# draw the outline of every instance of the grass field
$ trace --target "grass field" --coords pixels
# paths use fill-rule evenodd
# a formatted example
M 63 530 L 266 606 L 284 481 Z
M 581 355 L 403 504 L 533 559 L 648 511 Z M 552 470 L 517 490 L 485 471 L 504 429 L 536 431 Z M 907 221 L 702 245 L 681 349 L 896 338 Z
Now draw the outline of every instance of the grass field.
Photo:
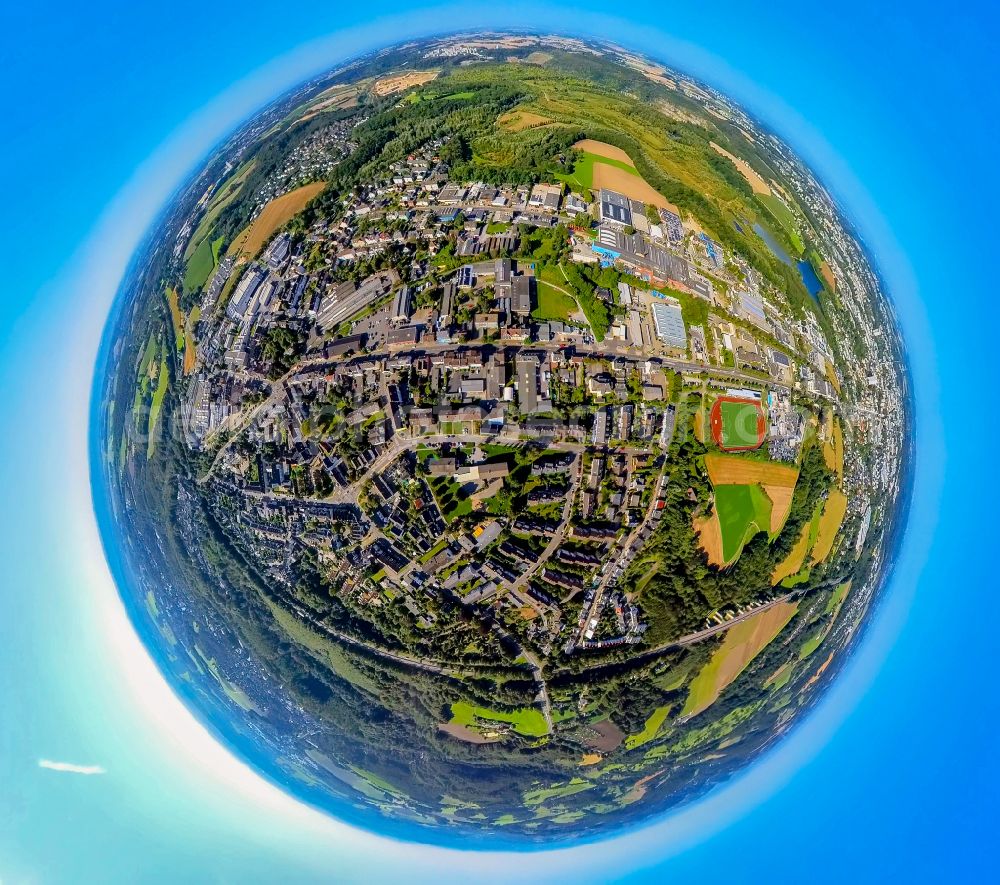
M 775 537 L 782 527 L 789 513 L 795 486 L 798 476 L 798 468 L 787 464 L 757 461 L 736 455 L 712 453 L 705 456 L 705 466 L 713 485 L 732 484 L 760 484 L 772 504 L 770 523 L 768 529 L 771 536 Z
M 269 202 L 253 222 L 237 239 L 230 247 L 229 253 L 248 259 L 255 257 L 276 231 L 289 221 L 326 187 L 325 182 L 314 182 L 291 191 Z
M 840 607 L 850 590 L 852 583 L 851 581 L 846 581 L 838 586 L 831 595 L 823 612 L 828 614 L 834 611 Z
M 826 635 L 826 631 L 822 630 L 807 639 L 799 648 L 798 659 L 801 661 L 808 657 L 818 649 Z
M 723 402 L 721 406 L 722 424 L 722 442 L 728 447 L 747 447 L 755 444 L 757 440 L 756 430 L 758 410 L 754 404 L 744 404 L 728 402 Z
M 474 725 L 477 720 L 483 720 L 510 724 L 514 731 L 529 737 L 541 737 L 548 733 L 546 721 L 541 711 L 534 708 L 521 708 L 512 712 L 500 711 L 487 708 L 478 707 L 463 701 L 452 703 L 452 716 L 451 723 L 466 726 Z
M 828 498 L 821 517 L 818 522 L 818 528 L 812 551 L 811 558 L 813 563 L 822 563 L 830 553 L 837 536 L 847 508 L 847 498 L 839 489 L 832 489 Z
M 609 159 L 587 152 L 583 152 L 576 161 L 572 173 L 555 176 L 575 190 L 581 191 L 594 189 L 603 186 L 595 183 L 595 169 L 598 177 L 607 174 L 602 172 L 603 169 L 617 169 L 619 174 L 634 177 L 639 182 L 644 183 L 634 168 L 631 163 L 613 159 Z
M 550 787 L 526 791 L 523 795 L 524 805 L 539 805 L 549 800 L 569 796 L 593 788 L 597 784 L 580 778 L 575 778 L 568 782 Z
M 630 750 L 646 744 L 657 736 L 670 710 L 670 705 L 659 707 L 647 718 L 643 730 L 636 734 L 628 736 L 625 741 L 626 748 Z
M 694 716 L 708 708 L 766 646 L 776 637 L 795 614 L 799 603 L 784 602 L 775 605 L 735 625 L 728 631 L 722 644 L 691 683 L 688 696 L 681 712 L 681 716 Z
M 220 214 L 239 194 L 246 179 L 256 164 L 256 160 L 251 160 L 236 170 L 226 183 L 222 185 L 214 195 L 185 249 L 184 260 L 189 262 L 195 251 L 201 246 L 202 241 L 210 238 L 211 230 Z
M 794 215 L 780 198 L 772 194 L 756 194 L 757 198 L 775 219 L 787 235 L 799 255 L 805 251 L 805 246 L 798 229 L 798 225 Z
M 783 583 L 801 572 L 807 555 L 815 539 L 821 510 L 817 507 L 810 521 L 805 524 L 798 539 L 784 560 L 777 565 L 772 575 L 772 585 Z
M 745 543 L 760 531 L 768 531 L 770 526 L 772 503 L 759 485 L 720 485 L 715 488 L 715 510 L 719 521 L 721 536 L 723 561 L 727 563 L 734 561 L 739 555 Z
M 157 375 L 157 385 L 152 395 L 150 404 L 148 421 L 147 458 L 151 457 L 154 453 L 159 434 L 159 421 L 163 401 L 169 385 L 169 365 L 167 361 L 166 348 L 163 349 Z
M 185 291 L 190 292 L 204 286 L 215 266 L 215 261 L 213 255 L 212 241 L 206 236 L 194 251 L 186 266 L 183 283 Z
M 759 402 L 722 396 L 716 399 L 710 414 L 710 425 L 713 439 L 718 446 L 726 451 L 743 451 L 755 449 L 762 445 L 765 435 L 765 423 L 763 410 Z
M 543 320 L 557 320 L 568 321 L 573 313 L 579 310 L 574 299 L 555 288 L 549 283 L 542 280 L 537 280 L 537 305 L 532 312 L 532 318 Z

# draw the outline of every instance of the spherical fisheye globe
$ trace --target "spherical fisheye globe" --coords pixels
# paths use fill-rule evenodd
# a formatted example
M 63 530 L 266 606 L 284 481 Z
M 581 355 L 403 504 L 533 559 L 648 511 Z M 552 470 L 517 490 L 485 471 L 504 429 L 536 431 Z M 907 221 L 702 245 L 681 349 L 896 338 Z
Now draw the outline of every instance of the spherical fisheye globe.
M 476 840 L 554 840 L 608 835 L 701 796 L 750 764 L 803 717 L 849 658 L 892 567 L 909 486 L 909 395 L 901 337 L 875 268 L 830 194 L 786 144 L 732 100 L 681 72 L 608 43 L 530 34 L 479 32 L 406 43 L 344 64 L 276 100 L 228 139 L 172 198 L 130 267 L 110 319 L 99 377 L 102 535 L 126 609 L 166 680 L 226 746 L 295 796 L 354 824 L 427 841 L 446 830 Z

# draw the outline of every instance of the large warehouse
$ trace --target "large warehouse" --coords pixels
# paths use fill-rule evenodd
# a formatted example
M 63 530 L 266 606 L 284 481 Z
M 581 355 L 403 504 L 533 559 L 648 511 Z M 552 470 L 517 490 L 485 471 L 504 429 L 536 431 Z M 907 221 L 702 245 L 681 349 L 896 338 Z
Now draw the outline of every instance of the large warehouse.
M 686 349 L 687 343 L 686 333 L 680 303 L 674 299 L 664 299 L 653 302 L 652 308 L 654 321 L 657 335 L 666 346 L 681 349 Z

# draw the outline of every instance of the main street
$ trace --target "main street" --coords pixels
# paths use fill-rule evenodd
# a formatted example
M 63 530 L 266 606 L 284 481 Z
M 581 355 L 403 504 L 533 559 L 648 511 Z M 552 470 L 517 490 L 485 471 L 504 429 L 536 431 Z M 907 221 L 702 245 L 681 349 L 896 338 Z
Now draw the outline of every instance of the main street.
M 571 345 L 562 345 L 552 342 L 540 342 L 529 345 L 510 345 L 497 348 L 509 358 L 515 358 L 520 351 L 533 352 L 557 353 L 572 345 L 575 353 L 595 359 L 617 359 L 650 360 L 673 370 L 688 374 L 702 374 L 725 382 L 759 384 L 762 379 L 760 375 L 724 367 L 718 367 L 671 357 L 664 354 L 652 356 L 629 344 L 605 339 L 605 342 L 589 344 L 574 341 Z M 257 417 L 279 403 L 284 396 L 286 383 L 311 374 L 331 372 L 341 365 L 360 365 L 377 362 L 399 355 L 398 350 L 380 350 L 343 359 L 334 359 L 317 354 L 303 358 L 272 382 L 269 394 L 264 400 L 230 420 L 223 428 L 229 435 L 217 451 L 207 472 L 198 479 L 200 484 L 211 478 L 225 454 Z M 456 350 L 480 349 L 478 345 L 458 345 L 433 342 L 421 345 L 409 352 L 413 358 Z

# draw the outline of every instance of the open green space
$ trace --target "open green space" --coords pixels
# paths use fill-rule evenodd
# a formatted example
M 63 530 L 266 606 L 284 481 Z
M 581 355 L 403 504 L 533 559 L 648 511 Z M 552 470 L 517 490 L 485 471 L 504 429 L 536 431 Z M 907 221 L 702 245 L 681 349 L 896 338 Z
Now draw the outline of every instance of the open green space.
M 155 450 L 159 432 L 159 420 L 163 403 L 169 384 L 169 367 L 164 349 L 157 374 L 157 385 L 151 398 L 148 423 L 147 457 L 151 456 Z
M 597 784 L 580 778 L 575 778 L 565 784 L 557 784 L 551 787 L 529 790 L 524 793 L 524 804 L 530 806 L 539 805 L 551 799 L 561 798 L 591 789 Z
M 445 476 L 429 478 L 428 483 L 438 507 L 446 522 L 450 523 L 459 517 L 472 512 L 472 502 L 469 496 L 463 488 L 449 477 Z
M 192 255 L 187 265 L 184 278 L 184 291 L 191 292 L 205 285 L 215 266 L 215 249 L 213 249 L 213 242 L 207 236 L 200 243 Z
M 847 581 L 840 584 L 831 595 L 824 610 L 828 614 L 836 610 L 842 603 L 850 589 L 851 585 L 851 581 Z
M 451 705 L 452 715 L 451 723 L 468 726 L 476 725 L 478 720 L 510 724 L 515 732 L 530 737 L 541 737 L 548 733 L 545 717 L 540 710 L 530 707 L 520 708 L 513 711 L 503 711 L 475 706 L 462 700 Z
M 642 746 L 655 738 L 659 732 L 671 708 L 669 704 L 658 708 L 647 718 L 643 730 L 627 737 L 625 741 L 626 748 L 630 750 Z
M 601 156 L 585 151 L 580 151 L 571 173 L 557 174 L 556 178 L 577 191 L 593 189 L 593 172 L 595 163 L 601 163 L 621 169 L 633 175 L 639 174 L 633 165 L 616 159 Z
M 721 530 L 723 559 L 728 563 L 737 557 L 746 541 L 759 532 L 767 530 L 770 522 L 771 501 L 759 485 L 720 485 L 715 488 L 716 506 Z
M 757 194 L 756 198 L 761 202 L 779 224 L 788 237 L 799 256 L 805 251 L 805 246 L 798 230 L 798 226 L 794 215 L 782 200 L 774 194 Z
M 568 321 L 572 313 L 577 310 L 577 306 L 573 298 L 544 281 L 538 279 L 536 288 L 537 296 L 537 305 L 532 311 L 532 315 L 535 319 Z
M 798 656 L 800 661 L 808 657 L 819 648 L 826 634 L 826 630 L 821 630 L 811 636 L 800 646 Z

